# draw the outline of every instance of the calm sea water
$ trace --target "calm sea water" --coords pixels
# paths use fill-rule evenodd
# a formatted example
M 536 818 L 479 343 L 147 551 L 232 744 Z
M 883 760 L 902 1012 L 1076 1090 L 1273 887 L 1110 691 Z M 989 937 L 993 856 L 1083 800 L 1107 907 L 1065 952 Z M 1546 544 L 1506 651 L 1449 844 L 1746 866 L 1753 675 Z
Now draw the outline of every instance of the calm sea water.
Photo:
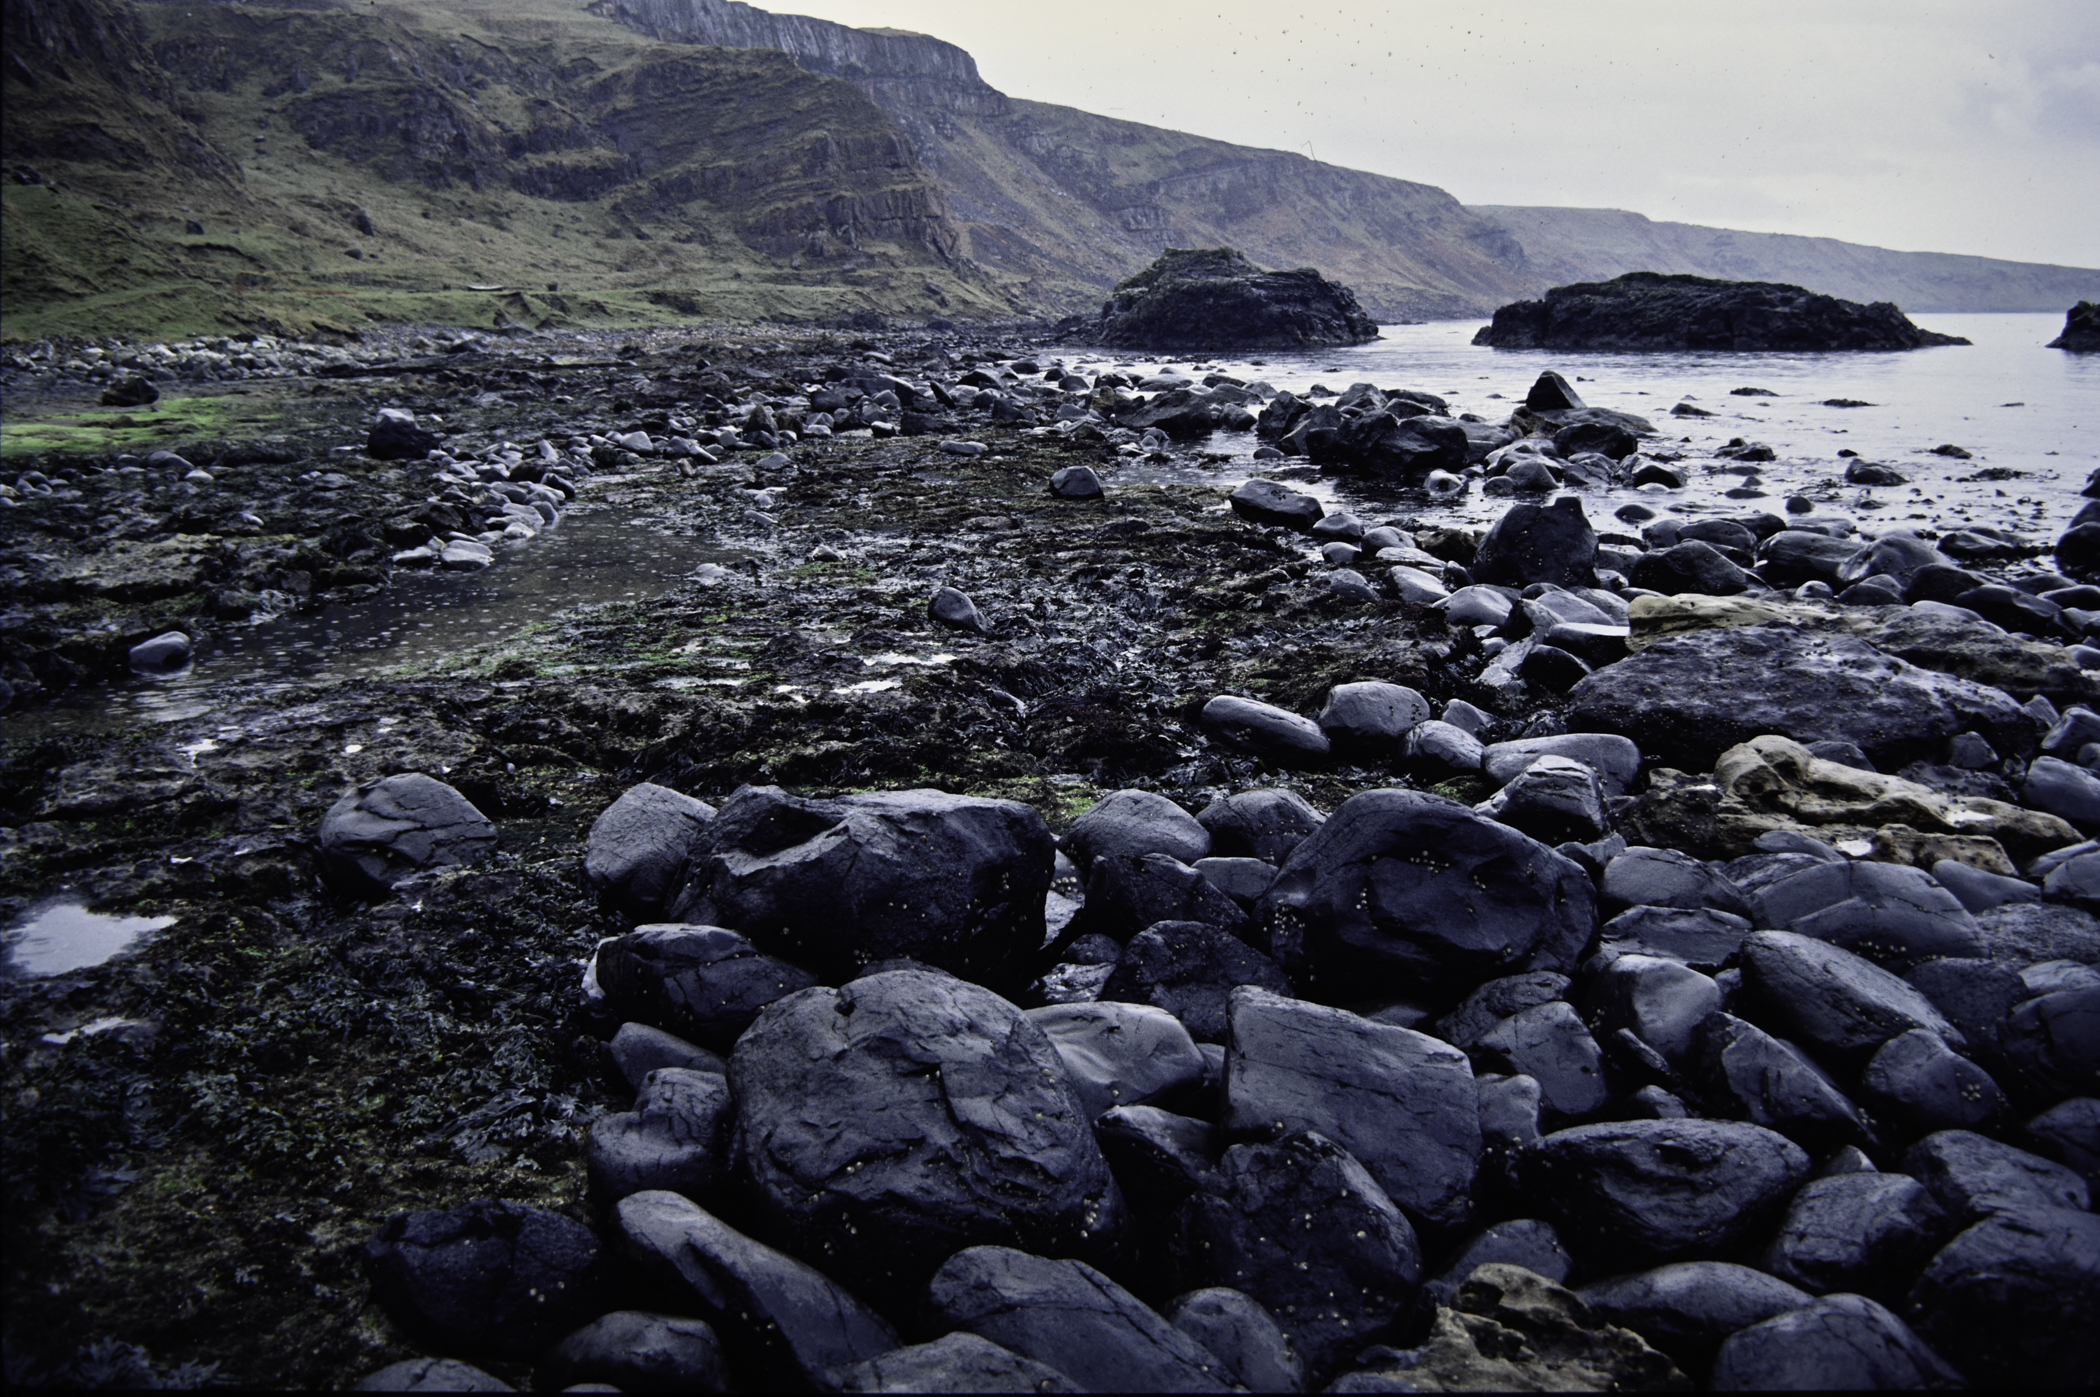
M 1778 508 L 1792 491 L 1814 492 L 1823 514 L 1843 514 L 1870 532 L 1893 526 L 1948 530 L 1979 522 L 2052 539 L 2079 506 L 2086 475 L 2100 464 L 2100 355 L 2076 355 L 2043 347 L 2062 327 L 2061 315 L 1953 314 L 1916 317 L 1922 326 L 1974 340 L 1972 345 L 1890 353 L 1584 353 L 1494 350 L 1470 345 L 1480 321 L 1388 326 L 1374 344 L 1310 354 L 1203 360 L 1111 359 L 1081 350 L 1067 356 L 1091 369 L 1119 363 L 1150 370 L 1207 366 L 1303 394 L 1317 383 L 1340 391 L 1357 382 L 1428 390 L 1449 398 L 1453 410 L 1502 421 L 1547 368 L 1566 375 L 1589 404 L 1641 414 L 1661 429 L 1651 448 L 1681 453 L 1693 479 L 1688 489 L 1660 495 L 1629 490 L 1590 493 L 1593 520 L 1631 501 L 1662 511 L 1725 513 Z M 1479 525 L 1498 517 L 1509 501 L 1472 494 L 1447 510 L 1337 477 L 1293 484 L 1357 507 Z M 1255 463 L 1253 435 L 1219 433 L 1206 448 L 1231 459 L 1125 472 L 1146 478 L 1233 483 L 1289 463 Z M 1769 444 L 1779 459 L 1760 469 L 1767 500 L 1729 500 L 1721 494 L 1740 479 L 1704 469 L 1725 464 L 1711 454 L 1736 436 Z M 1842 480 L 1844 447 L 1910 476 L 1908 486 L 1871 491 L 1818 489 Z M 1688 400 L 1718 416 L 1675 419 L 1671 406 Z M 1954 461 L 1930 453 L 1942 443 L 1961 446 L 1974 458 Z M 2020 472 L 2009 480 L 1964 480 L 1994 468 Z M 1768 388 L 1776 397 L 1733 397 L 1731 389 Z M 1869 408 L 1824 407 L 1829 398 L 1867 401 Z

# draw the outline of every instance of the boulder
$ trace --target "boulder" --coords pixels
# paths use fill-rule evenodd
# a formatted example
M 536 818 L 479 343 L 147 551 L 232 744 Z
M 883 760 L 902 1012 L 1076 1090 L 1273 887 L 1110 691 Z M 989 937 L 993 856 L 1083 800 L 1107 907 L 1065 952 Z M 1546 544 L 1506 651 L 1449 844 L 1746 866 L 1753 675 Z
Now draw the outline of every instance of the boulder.
M 1782 1280 L 1740 1264 L 1718 1261 L 1681 1262 L 1604 1279 L 1583 1287 L 1578 1293 L 1600 1320 L 1629 1329 L 1691 1371 L 1705 1371 L 1719 1345 L 1730 1335 L 1810 1303 L 1813 1296 Z
M 1593 767 L 1571 758 L 1548 754 L 1536 758 L 1494 795 L 1474 808 L 1480 813 L 1544 842 L 1590 842 L 1604 834 L 1607 827 L 1602 786 Z
M 588 1227 L 558 1213 L 505 1201 L 479 1199 L 449 1210 L 411 1212 L 392 1216 L 364 1249 L 373 1298 L 401 1330 L 422 1345 L 453 1354 L 529 1361 L 592 1313 L 605 1280 L 601 1248 Z
M 720 1393 L 729 1391 L 728 1373 L 718 1338 L 710 1325 L 694 1317 L 616 1310 L 566 1336 L 540 1364 L 534 1377 L 542 1390 L 560 1390 L 579 1383 L 606 1383 L 626 1393 Z
M 833 800 L 798 799 L 774 787 L 746 787 L 731 795 L 712 824 L 707 848 L 672 911 L 679 919 L 734 927 L 763 948 L 829 977 L 848 978 L 875 961 L 906 956 L 996 985 L 1023 980 L 1028 962 L 1044 940 L 1043 910 L 1055 853 L 1052 837 L 1035 809 L 1022 803 L 915 790 L 843 796 Z
M 603 1115 L 592 1124 L 584 1155 L 593 1196 L 604 1204 L 644 1191 L 672 1191 L 704 1202 L 712 1199 L 728 1179 L 733 1104 L 726 1079 L 718 1074 L 683 1068 L 663 1068 L 649 1074 L 641 1087 L 632 1112 Z
M 433 431 L 417 425 L 412 416 L 403 413 L 393 416 L 381 416 L 369 430 L 364 453 L 377 461 L 422 460 L 428 452 L 442 445 L 443 438 Z
M 1780 283 L 1718 280 L 1699 276 L 1638 271 L 1608 281 L 1570 284 L 1548 290 L 1540 300 L 1515 302 L 1496 309 L 1492 322 L 1477 333 L 1472 343 L 1500 348 L 1578 351 L 1888 351 L 1969 342 L 1918 328 L 1891 302 L 1863 305 Z
M 1164 854 L 1189 865 L 1211 853 L 1212 836 L 1202 823 L 1164 795 L 1127 788 L 1108 795 L 1079 817 L 1061 842 L 1062 849 L 1084 876 L 1098 855 L 1135 856 L 1152 853 Z
M 2079 667 L 2074 656 L 2061 646 L 2018 637 L 1980 620 L 1929 613 L 1915 607 L 1868 614 L 1876 619 L 1854 624 L 1855 633 L 1878 649 L 1916 665 L 2002 690 L 2023 703 L 2040 694 L 2058 705 L 2100 702 L 2100 677 Z M 2013 749 L 2024 755 L 2030 748 L 2024 747 Z
M 1051 475 L 1049 485 L 1050 494 L 1060 498 L 1075 500 L 1099 500 L 1104 494 L 1104 488 L 1098 473 L 1090 466 L 1076 465 L 1061 468 Z
M 1103 999 L 1154 1006 L 1175 1016 L 1198 1042 L 1223 1042 L 1227 1033 L 1227 1006 L 1233 988 L 1249 984 L 1282 996 L 1291 995 L 1292 985 L 1274 961 L 1223 929 L 1199 922 L 1161 921 L 1131 939 L 1102 990 Z
M 967 1331 L 1067 1375 L 1081 1390 L 1100 1392 L 1224 1392 L 1230 1390 L 1231 1377 L 1214 1355 L 1098 1270 L 1078 1260 L 1046 1258 L 1001 1246 L 979 1245 L 955 1252 L 931 1279 L 926 1308 L 930 1322 Z
M 1066 1079 L 1090 1122 L 1115 1106 L 1138 1106 L 1200 1086 L 1205 1077 L 1205 1061 L 1186 1028 L 1168 1011 L 1146 1005 L 1106 1001 L 1048 1006 L 1027 1011 L 1027 1016 L 1049 1039 L 1064 1067 Z
M 1300 988 L 1352 1000 L 1431 985 L 1457 987 L 1495 974 L 1571 968 L 1596 927 L 1595 887 L 1579 865 L 1525 835 L 1449 801 L 1413 791 L 1386 789 L 1354 795 L 1292 853 L 1257 912 L 1269 929 L 1276 958 Z
M 1579 1121 L 1600 1112 L 1610 1100 L 1604 1055 L 1570 1004 L 1556 1000 L 1519 1011 L 1491 1027 L 1472 1047 L 1473 1060 L 1489 1071 L 1530 1076 L 1539 1083 L 1542 1122 L 1550 1127 Z
M 1075 327 L 1076 338 L 1115 348 L 1165 352 L 1237 350 L 1297 350 L 1365 343 L 1378 337 L 1377 323 L 1362 311 L 1353 292 L 1308 268 L 1279 272 L 1264 271 L 1233 249 L 1169 249 L 1148 267 L 1117 285 L 1095 319 Z
M 1441 1274 L 1425 1286 L 1425 1297 L 1439 1305 L 1449 1305 L 1459 1287 L 1482 1265 L 1497 1263 L 1519 1266 L 1557 1284 L 1566 1282 L 1575 1265 L 1552 1225 L 1540 1219 L 1522 1218 L 1497 1223 L 1459 1245 Z
M 2084 1179 L 2065 1166 L 1997 1140 L 1961 1129 L 1936 1132 L 1913 1145 L 1903 1158 L 1904 1171 L 1918 1180 L 1959 1227 L 1997 1213 L 2038 1213 L 2056 1209 L 2084 1211 L 2090 1207 L 2091 1193 Z
M 718 1055 L 657 1028 L 638 1022 L 629 1022 L 622 1025 L 607 1048 L 614 1065 L 632 1089 L 639 1091 L 648 1074 L 660 1068 L 676 1067 L 726 1076 L 727 1063 Z
M 1901 1319 L 1879 1303 L 1859 1295 L 1831 1295 L 1738 1332 L 1722 1343 L 1710 1378 L 1713 1391 L 1861 1390 L 1902 1390 L 1964 1386 L 1962 1377 L 1915 1335 Z
M 1639 749 L 1627 739 L 1604 734 L 1572 733 L 1499 742 L 1483 748 L 1481 771 L 1498 784 L 1506 784 L 1541 757 L 1549 755 L 1568 758 L 1586 764 L 1595 771 L 1607 797 L 1623 796 L 1640 769 Z
M 1949 1129 L 1994 1130 L 2009 1112 L 2009 1102 L 1990 1073 L 1954 1052 L 1937 1033 L 1921 1028 L 1898 1035 L 1882 1046 L 1870 1061 L 1860 1080 L 1861 1097 L 1876 1116 L 1911 1136 Z
M 1926 1261 L 1951 1234 L 1950 1220 L 1922 1185 L 1905 1174 L 1868 1172 L 1813 1179 L 1796 1194 L 1764 1256 L 1765 1270 L 1814 1294 L 1847 1291 L 1875 1296 L 1892 1303 L 1899 1302 Z
M 1233 1379 L 1252 1393 L 1294 1393 L 1304 1390 L 1304 1363 L 1271 1313 L 1252 1297 L 1230 1287 L 1208 1287 L 1178 1296 L 1164 1307 L 1164 1317 L 1216 1356 Z
M 1280 761 L 1315 761 L 1329 756 L 1331 741 L 1315 722 L 1270 704 L 1237 696 L 1221 695 L 1210 699 L 1202 708 L 1200 721 L 1205 730 L 1231 745 Z
M 1743 570 L 1709 544 L 1694 539 L 1667 548 L 1648 551 L 1636 558 L 1628 576 L 1633 586 L 1664 594 L 1732 595 L 1746 590 L 1750 580 Z
M 1267 1308 L 1310 1370 L 1321 1374 L 1363 1345 L 1365 1339 L 1405 1312 L 1420 1290 L 1422 1255 L 1413 1228 L 1366 1168 L 1346 1149 L 1318 1133 L 1293 1133 L 1273 1144 L 1239 1145 L 1227 1151 L 1214 1184 L 1185 1203 L 1173 1224 L 1176 1258 L 1190 1282 L 1237 1288 Z
M 737 1150 L 763 1212 L 795 1251 L 870 1293 L 895 1294 L 918 1284 L 959 1248 L 990 1242 L 1082 1255 L 1101 1252 L 1113 1242 L 1124 1220 L 1121 1202 L 1060 1053 L 1043 1030 L 1015 1007 L 979 986 L 927 969 L 878 972 L 837 989 L 810 989 L 769 1006 L 735 1047 L 729 1076 L 738 1103 Z
M 1545 1205 L 1579 1256 L 1596 1264 L 1651 1264 L 1727 1254 L 1759 1235 L 1809 1172 L 1809 1158 L 1800 1147 L 1773 1131 L 1748 1123 L 1702 1120 L 1635 1120 L 1577 1126 L 1549 1134 L 1515 1154 L 1512 1168 L 1525 1197 Z
M 409 876 L 427 869 L 462 866 L 481 861 L 496 851 L 496 827 L 455 788 L 421 773 L 407 773 L 367 783 L 340 798 L 324 815 L 316 837 L 322 870 L 339 888 L 365 896 L 383 896 Z
M 1066 1393 L 1077 1394 L 1087 1391 L 1054 1367 L 1017 1354 L 969 1331 L 956 1331 L 931 1342 L 904 1347 L 861 1362 L 830 1369 L 819 1390 L 852 1393 Z
M 648 1282 L 710 1322 L 726 1347 L 739 1387 L 807 1389 L 819 1382 L 828 1369 L 870 1359 L 898 1348 L 898 1336 L 885 1320 L 814 1268 L 739 1233 L 692 1201 L 674 1193 L 644 1192 L 620 1201 L 612 1217 L 629 1259 Z
M 1229 495 L 1229 504 L 1235 514 L 1251 523 L 1266 527 L 1284 527 L 1307 533 L 1325 515 L 1325 509 L 1318 499 L 1273 481 L 1250 478 Z
M 1088 882 L 1084 907 L 1074 923 L 1123 942 L 1158 922 L 1203 922 L 1236 934 L 1253 934 L 1247 912 L 1203 873 L 1164 854 L 1147 854 L 1135 857 L 1119 855 L 1096 857 Z
M 1862 1061 L 1891 1039 L 1915 1029 L 1925 1029 L 1950 1042 L 1964 1042 L 1961 1034 L 1921 992 L 1888 970 L 1815 936 L 1767 930 L 1747 937 L 1742 947 L 1743 1001 L 1755 1017 L 1839 1061 Z M 1847 871 L 1862 866 L 1831 865 L 1834 870 Z M 1788 924 L 1775 915 L 1758 920 Z M 1769 909 L 1778 899 L 1767 897 L 1761 904 Z
M 1376 681 L 1340 684 L 1331 689 L 1315 721 L 1332 742 L 1384 747 L 1400 742 L 1412 728 L 1432 718 L 1428 701 L 1412 688 Z
M 1765 1126 L 1820 1154 L 1845 1145 L 1871 1146 L 1879 1142 L 1858 1108 L 1817 1065 L 1792 1045 L 1733 1015 L 1715 1012 L 1695 1030 L 1689 1055 L 1690 1069 L 1715 1113 Z
M 1921 870 L 1887 863 L 1818 863 L 1778 878 L 1757 892 L 1755 919 L 1762 925 L 1786 928 L 1809 941 L 1856 953 L 1844 961 L 1797 945 L 1799 954 L 1820 956 L 1829 966 L 1848 965 L 1862 957 L 1899 970 L 1929 958 L 1979 956 L 1983 944 L 1973 918 L 1959 902 Z M 1923 1019 L 1892 1032 L 1915 1026 L 1936 1027 Z M 1816 971 L 1816 977 L 1826 978 L 1835 971 Z M 1877 976 L 1862 979 L 1885 985 Z M 1903 999 L 1891 986 L 1887 993 Z
M 2002 752 L 2030 748 L 2037 734 L 2035 720 L 2002 692 L 1914 666 L 1853 638 L 1771 625 L 1690 633 L 1655 643 L 1630 659 L 1598 671 L 1573 687 L 1569 722 L 1582 730 L 1618 733 L 1635 741 L 1643 752 L 1685 770 L 1711 770 L 1722 752 L 1766 733 L 1801 741 L 1854 741 L 1882 766 L 1936 753 L 1948 738 L 1962 731 L 1979 730 Z
M 712 806 L 662 786 L 644 782 L 630 788 L 591 825 L 584 861 L 585 881 L 605 904 L 629 916 L 646 919 L 660 915 L 666 900 L 684 888 L 692 861 L 716 812 Z
M 1750 915 L 1751 908 L 1736 885 L 1714 867 L 1673 850 L 1634 845 L 1608 861 L 1600 881 L 1601 898 L 1606 908 L 1642 907 L 1680 909 L 1708 909 L 1739 916 Z
M 481 1369 L 454 1359 L 417 1358 L 390 1364 L 368 1375 L 352 1386 L 351 1391 L 397 1393 L 490 1393 L 515 1392 L 513 1387 Z
M 1260 789 L 1239 792 L 1216 799 L 1196 817 L 1210 834 L 1214 855 L 1258 858 L 1279 866 L 1300 843 L 1323 825 L 1325 817 L 1296 792 L 1277 789 Z
M 1600 929 L 1600 949 L 1619 955 L 1630 954 L 1674 959 L 1707 974 L 1717 973 L 1739 953 L 1743 939 L 1752 929 L 1748 918 L 1714 910 L 1635 906 L 1609 921 Z
M 1419 482 L 1432 471 L 1455 473 L 1465 470 L 1472 442 L 1464 426 L 1447 418 L 1425 414 L 1416 409 L 1403 414 L 1390 410 L 1375 413 L 1343 426 L 1336 463 L 1350 470 L 1400 482 Z
M 1994 1214 L 1972 1225 L 1933 1257 L 1909 1295 L 1906 1312 L 1919 1335 L 1978 1387 L 2035 1388 L 2085 1388 L 2100 1369 L 2100 1216 L 2060 1209 Z
M 1562 999 L 1570 986 L 1569 976 L 1555 972 L 1541 971 L 1487 980 L 1435 1025 L 1436 1034 L 1469 1054 L 1482 1037 L 1512 1015 Z
M 1688 1060 L 1697 1027 L 1720 1007 L 1722 996 L 1716 980 L 1678 961 L 1640 954 L 1619 955 L 1600 967 L 1590 978 L 1584 1004 L 1597 1031 L 1611 1041 L 1626 1033 L 1670 1064 Z
M 2100 304 L 2090 301 L 2081 301 L 2067 311 L 2064 329 L 2047 347 L 2082 353 L 2100 352 Z
M 596 982 L 606 997 L 607 1008 L 624 1019 L 645 1023 L 718 1052 L 727 1053 L 765 1005 L 817 983 L 815 977 L 796 966 L 759 951 L 746 937 L 719 927 L 651 923 L 600 944 L 594 961 Z
M 1594 586 L 1598 540 L 1579 499 L 1564 497 L 1547 504 L 1520 503 L 1512 506 L 1482 537 L 1469 571 L 1476 583 L 1524 587 L 1543 582 L 1571 588 Z

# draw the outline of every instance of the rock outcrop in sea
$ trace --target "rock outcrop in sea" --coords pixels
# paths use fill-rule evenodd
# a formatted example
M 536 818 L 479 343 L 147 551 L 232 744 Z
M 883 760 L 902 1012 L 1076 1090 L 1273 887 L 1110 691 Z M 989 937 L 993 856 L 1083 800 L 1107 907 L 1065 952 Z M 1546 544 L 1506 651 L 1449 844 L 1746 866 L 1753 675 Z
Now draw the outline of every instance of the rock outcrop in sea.
M 1496 309 L 1492 323 L 1478 332 L 1472 343 L 1499 348 L 1577 351 L 1889 351 L 1970 342 L 1916 327 L 1893 303 L 1859 304 L 1783 283 L 1739 282 L 1635 271 L 1606 282 L 1573 284 L 1550 289 L 1541 300 L 1519 301 Z
M 1075 317 L 1058 328 L 1073 339 L 1119 348 L 1161 352 L 1310 349 L 1364 343 L 1378 338 L 1378 329 L 1349 288 L 1327 280 L 1318 270 L 1265 271 L 1233 249 L 1170 249 L 1146 269 L 1118 284 L 1097 317 Z
M 2100 303 L 2081 301 L 2067 312 L 2064 329 L 2057 338 L 2049 343 L 2048 347 L 2083 353 L 2100 352 Z

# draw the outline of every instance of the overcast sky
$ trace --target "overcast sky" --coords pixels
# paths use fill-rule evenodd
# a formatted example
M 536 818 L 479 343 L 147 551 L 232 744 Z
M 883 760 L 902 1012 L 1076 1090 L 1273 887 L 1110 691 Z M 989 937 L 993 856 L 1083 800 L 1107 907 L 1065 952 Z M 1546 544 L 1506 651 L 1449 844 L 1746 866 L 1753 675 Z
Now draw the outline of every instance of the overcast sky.
M 1466 202 L 1621 207 L 1659 219 L 1840 238 L 1882 246 L 2100 267 L 2100 0 L 1406 0 L 1341 0 L 1329 5 L 1180 0 L 782 0 L 762 8 L 931 33 L 972 51 L 986 80 L 1008 93 L 1252 145 L 1302 150 L 1326 161 L 1439 185 Z

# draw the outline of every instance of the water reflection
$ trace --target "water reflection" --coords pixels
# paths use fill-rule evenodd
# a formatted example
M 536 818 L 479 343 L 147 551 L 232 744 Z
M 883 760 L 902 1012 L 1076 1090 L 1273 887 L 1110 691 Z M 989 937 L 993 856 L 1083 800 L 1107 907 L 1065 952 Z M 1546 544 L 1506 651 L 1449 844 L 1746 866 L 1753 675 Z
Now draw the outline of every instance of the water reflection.
M 177 917 L 125 917 L 92 912 L 80 903 L 60 901 L 34 908 L 4 934 L 10 964 L 31 975 L 49 976 L 101 965 L 131 946 L 143 935 L 175 924 Z

